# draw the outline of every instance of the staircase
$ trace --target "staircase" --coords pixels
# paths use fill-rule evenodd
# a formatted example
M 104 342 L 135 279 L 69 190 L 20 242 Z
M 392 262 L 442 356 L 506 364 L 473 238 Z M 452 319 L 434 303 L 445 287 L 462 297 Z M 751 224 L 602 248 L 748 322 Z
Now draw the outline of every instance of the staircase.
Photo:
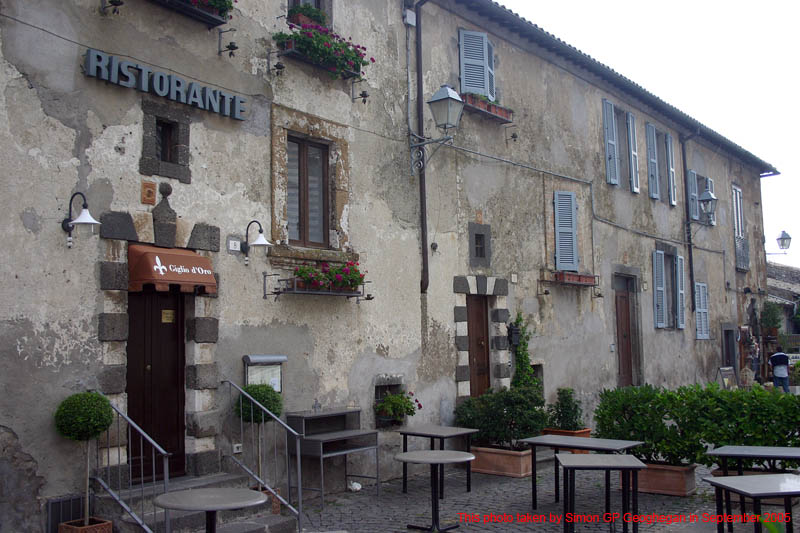
M 273 515 L 270 511 L 269 500 L 266 504 L 248 509 L 218 512 L 218 533 L 292 533 L 296 531 L 296 521 L 293 516 Z M 155 507 L 152 502 L 155 497 L 163 492 L 160 482 L 146 484 L 130 489 L 124 489 L 119 494 L 127 504 L 153 532 L 165 532 L 164 510 Z M 249 476 L 242 474 L 232 474 L 223 472 L 202 476 L 188 476 L 171 479 L 169 483 L 169 491 L 205 488 L 228 487 L 247 487 Z M 98 492 L 95 499 L 95 511 L 97 515 L 113 519 L 116 531 L 120 533 L 140 533 L 144 530 L 128 513 L 124 512 L 112 496 L 105 492 Z M 171 531 L 175 533 L 197 533 L 205 531 L 205 514 L 201 512 L 170 511 Z

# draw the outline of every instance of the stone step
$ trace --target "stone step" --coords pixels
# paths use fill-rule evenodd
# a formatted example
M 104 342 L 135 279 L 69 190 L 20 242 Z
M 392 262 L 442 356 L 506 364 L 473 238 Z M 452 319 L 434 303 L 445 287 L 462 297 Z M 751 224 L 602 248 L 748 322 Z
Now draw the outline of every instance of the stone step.
M 233 474 L 224 472 L 201 476 L 184 476 L 169 480 L 169 491 L 217 487 L 246 487 L 249 477 L 244 474 Z M 163 482 L 156 482 L 129 489 L 124 489 L 118 492 L 123 501 L 139 514 L 143 504 L 146 511 L 152 508 L 152 499 L 163 492 Z M 100 487 L 96 487 L 95 509 L 97 513 L 103 516 L 118 516 L 124 511 L 111 496 Z
M 290 515 L 273 515 L 268 512 L 269 503 L 251 508 L 219 512 L 217 517 L 219 533 L 292 533 L 296 531 L 296 519 Z M 172 510 L 170 514 L 172 533 L 199 533 L 205 531 L 205 512 L 176 511 Z M 150 528 L 158 532 L 164 531 L 164 510 L 158 509 L 154 512 L 146 512 L 143 519 Z M 130 516 L 126 516 L 119 520 L 115 520 L 115 525 L 120 533 L 141 533 L 141 528 Z

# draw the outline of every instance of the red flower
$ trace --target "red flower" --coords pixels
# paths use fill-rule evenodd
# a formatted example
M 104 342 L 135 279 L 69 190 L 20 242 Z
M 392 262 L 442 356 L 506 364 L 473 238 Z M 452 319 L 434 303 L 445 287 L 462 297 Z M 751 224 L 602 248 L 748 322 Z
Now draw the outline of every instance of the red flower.
M 374 57 L 370 57 L 370 61 L 373 63 L 375 63 L 375 61 Z
M 337 281 L 342 281 L 343 278 L 341 274 L 336 274 L 335 277 Z
M 331 47 L 331 43 L 327 42 L 325 42 L 324 45 L 325 47 L 329 48 Z
M 342 271 L 344 274 L 348 274 L 350 273 L 350 269 L 348 267 L 344 267 L 342 270 Z
M 409 390 L 408 394 L 413 397 L 414 395 L 414 393 L 410 391 Z

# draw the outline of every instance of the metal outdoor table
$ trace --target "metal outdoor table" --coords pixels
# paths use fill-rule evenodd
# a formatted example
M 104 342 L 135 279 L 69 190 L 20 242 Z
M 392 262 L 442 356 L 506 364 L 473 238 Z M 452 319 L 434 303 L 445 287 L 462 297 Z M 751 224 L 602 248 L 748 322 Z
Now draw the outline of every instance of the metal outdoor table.
M 540 436 L 523 439 L 519 441 L 531 445 L 532 476 L 532 509 L 537 509 L 536 464 L 536 447 L 541 446 L 554 448 L 556 454 L 562 449 L 577 449 L 601 452 L 616 453 L 625 452 L 629 449 L 642 445 L 643 441 L 635 441 L 578 437 L 554 435 L 540 435 Z M 555 493 L 555 501 L 559 502 L 559 466 L 557 461 L 554 465 Z M 606 512 L 609 512 L 610 486 L 610 471 L 606 471 L 605 479 L 606 487 Z
M 631 512 L 634 516 L 638 515 L 638 471 L 647 467 L 640 460 L 630 455 L 620 454 L 556 454 L 556 460 L 564 469 L 564 517 L 563 521 L 565 533 L 575 532 L 574 523 L 566 520 L 568 513 L 575 514 L 575 470 L 605 470 L 607 482 L 612 470 L 619 470 L 622 478 L 622 517 Z M 610 513 L 609 488 L 607 483 L 606 488 L 606 513 Z M 623 533 L 628 533 L 628 521 L 623 519 Z M 638 522 L 633 521 L 633 533 L 638 533 Z M 632 505 L 629 504 L 632 496 Z
M 266 495 L 260 492 L 242 488 L 200 488 L 163 493 L 155 498 L 154 505 L 166 509 L 190 511 L 205 511 L 206 517 L 206 533 L 216 533 L 217 512 L 223 510 L 230 510 L 256 506 L 265 503 L 267 499 Z
M 763 475 L 718 477 L 707 477 L 702 479 L 715 487 L 716 505 L 716 515 L 723 515 L 723 493 L 734 492 L 753 499 L 755 515 L 761 515 L 761 498 L 780 497 L 784 500 L 785 525 L 786 533 L 792 533 L 793 529 L 791 497 L 800 495 L 800 476 L 792 474 L 767 474 Z M 762 533 L 762 521 L 754 521 L 754 532 Z M 724 533 L 724 522 L 717 522 L 717 533 Z M 732 532 L 732 522 L 729 522 L 729 528 Z M 729 509 L 726 514 L 731 514 Z
M 775 461 L 793 460 L 800 461 L 800 448 L 788 447 L 754 446 L 748 446 L 726 445 L 706 453 L 710 456 L 723 458 L 721 465 L 724 476 L 728 476 L 729 471 L 728 464 L 728 459 L 733 458 L 737 460 L 737 471 L 739 476 L 743 476 L 743 459 L 765 459 L 771 463 L 771 468 L 775 467 Z M 725 491 L 724 497 L 725 499 L 726 513 L 731 514 L 731 500 L 729 491 Z M 745 499 L 745 495 L 740 493 L 740 508 L 743 515 L 746 510 Z M 733 524 L 729 522 L 728 527 L 729 531 L 733 531 Z
M 425 464 L 430 464 L 431 503 L 432 511 L 432 521 L 430 526 L 425 526 L 407 525 L 408 529 L 419 530 L 433 532 L 441 532 L 451 530 L 459 527 L 458 524 L 443 528 L 439 525 L 439 511 L 438 484 L 439 476 L 437 472 L 446 464 L 468 462 L 475 459 L 474 455 L 466 452 L 446 450 L 421 450 L 417 451 L 405 452 L 395 455 L 395 459 L 404 463 Z
M 408 452 L 407 441 L 408 436 L 413 436 L 430 438 L 430 449 L 435 450 L 435 440 L 439 438 L 440 446 L 440 450 L 444 450 L 444 443 L 445 439 L 465 436 L 467 440 L 466 448 L 468 452 L 470 448 L 471 435 L 477 433 L 478 429 L 444 426 L 428 424 L 399 430 L 399 432 L 403 437 L 403 452 Z M 443 466 L 440 471 L 439 492 L 439 498 L 443 500 L 444 487 Z M 403 462 L 403 493 L 407 493 L 407 463 Z M 467 492 L 471 492 L 471 462 L 467 462 Z

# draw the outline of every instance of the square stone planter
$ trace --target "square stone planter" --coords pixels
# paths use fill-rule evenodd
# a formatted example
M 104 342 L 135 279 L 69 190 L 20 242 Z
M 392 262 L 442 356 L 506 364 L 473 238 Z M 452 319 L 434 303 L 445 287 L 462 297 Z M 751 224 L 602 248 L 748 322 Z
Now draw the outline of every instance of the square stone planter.
M 60 523 L 58 527 L 58 533 L 112 533 L 113 529 L 113 523 L 110 521 L 94 517 L 90 517 L 89 521 L 89 525 L 84 525 L 84 520 L 81 519 Z
M 531 450 L 518 451 L 496 448 L 481 447 L 471 446 L 470 451 L 475 455 L 475 459 L 472 463 L 471 468 L 472 472 L 513 477 L 519 478 L 524 477 L 529 477 L 531 474 Z
M 695 493 L 697 489 L 695 478 L 695 471 L 696 465 L 686 466 L 676 466 L 648 463 L 647 468 L 639 471 L 638 478 L 638 488 L 639 492 L 677 496 L 688 496 Z

